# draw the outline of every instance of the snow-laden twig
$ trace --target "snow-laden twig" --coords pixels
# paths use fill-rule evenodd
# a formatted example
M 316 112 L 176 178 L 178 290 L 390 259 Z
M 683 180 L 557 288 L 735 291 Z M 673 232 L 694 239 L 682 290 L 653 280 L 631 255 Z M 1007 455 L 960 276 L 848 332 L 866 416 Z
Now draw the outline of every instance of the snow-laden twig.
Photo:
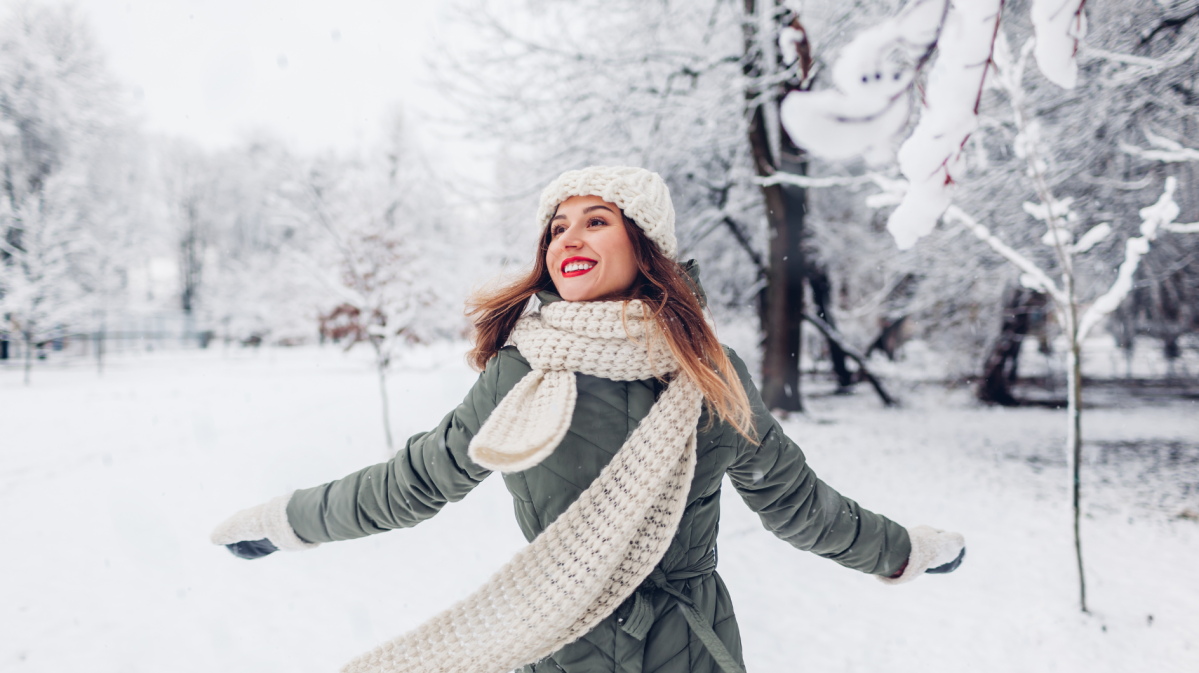
M 1126 153 L 1146 159 L 1160 161 L 1166 163 L 1199 162 L 1199 149 L 1188 148 L 1177 142 L 1157 135 L 1145 129 L 1144 133 L 1148 142 L 1157 149 L 1148 149 L 1122 142 L 1119 145 L 1120 149 Z
M 1025 274 L 1020 281 L 1026 286 L 1046 293 L 1059 302 L 1066 302 L 1066 295 L 1044 271 L 1029 259 L 994 236 L 989 229 L 956 205 L 950 205 L 945 212 L 945 217 L 962 223 L 977 237 L 1018 268 Z
M 1155 204 L 1140 210 L 1142 221 L 1140 228 L 1141 236 L 1130 238 L 1126 241 L 1125 257 L 1119 268 L 1116 279 L 1112 286 L 1087 309 L 1080 320 L 1079 327 L 1076 334 L 1076 342 L 1080 345 L 1085 339 L 1090 330 L 1101 320 L 1116 309 L 1133 288 L 1134 275 L 1144 255 L 1148 253 L 1151 243 L 1156 237 L 1159 229 L 1167 228 L 1179 214 L 1180 210 L 1172 198 L 1177 185 L 1175 177 L 1169 177 L 1166 181 L 1163 194 Z
M 796 144 L 818 155 L 834 159 L 884 151 L 908 120 L 911 110 L 910 92 L 922 68 L 936 48 L 949 8 L 947 0 L 912 0 L 896 16 L 860 33 L 842 52 L 832 69 L 833 88 L 817 91 L 794 91 L 788 94 L 780 106 L 780 119 L 788 134 Z
M 1192 37 L 1188 42 L 1170 52 L 1155 59 L 1153 63 L 1143 65 L 1130 63 L 1128 68 L 1118 74 L 1111 76 L 1109 85 L 1118 86 L 1143 80 L 1157 75 L 1166 70 L 1183 65 L 1189 61 L 1199 48 L 1199 39 Z
M 1034 54 L 1039 68 L 1048 80 L 1066 89 L 1073 89 L 1077 82 L 1077 68 L 1076 57 L 1081 39 L 1085 37 L 1087 25 L 1084 7 L 1086 0 L 1033 0 L 1030 13 L 1036 38 Z
M 793 185 L 805 188 L 823 188 L 845 186 L 853 186 L 871 183 L 877 183 L 878 176 L 872 173 L 856 176 L 838 176 L 816 177 L 779 172 L 767 177 L 754 178 L 754 182 L 762 186 L 771 186 L 781 184 Z
M 931 231 L 950 203 L 952 189 L 965 171 L 964 146 L 978 124 L 978 108 L 998 33 L 1003 4 L 1002 0 L 976 0 L 975 2 L 955 4 L 946 17 L 937 46 L 939 55 L 930 75 L 925 97 L 925 109 L 916 128 L 900 149 L 898 157 L 901 171 L 910 183 L 907 193 L 888 221 L 887 227 L 900 249 L 909 248 Z
M 1157 68 L 1162 68 L 1169 67 L 1169 63 L 1162 60 L 1108 51 L 1084 44 L 1082 44 L 1079 49 L 1084 55 L 1119 63 Z
M 1161 229 L 1177 233 L 1199 233 L 1199 222 L 1195 222 L 1193 223 L 1177 223 L 1163 224 Z

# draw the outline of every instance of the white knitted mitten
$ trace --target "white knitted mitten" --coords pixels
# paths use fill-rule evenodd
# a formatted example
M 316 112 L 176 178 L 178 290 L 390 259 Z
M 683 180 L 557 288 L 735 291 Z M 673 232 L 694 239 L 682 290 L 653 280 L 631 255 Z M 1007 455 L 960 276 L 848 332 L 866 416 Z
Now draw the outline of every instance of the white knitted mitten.
M 906 568 L 898 578 L 878 576 L 879 580 L 887 584 L 900 584 L 912 581 L 930 569 L 939 567 L 957 560 L 964 550 L 965 544 L 963 535 L 945 531 L 922 525 L 907 530 L 912 545 Z
M 278 549 L 286 551 L 300 551 L 317 547 L 320 543 L 308 543 L 298 537 L 288 522 L 286 509 L 293 493 L 289 493 L 262 504 L 239 511 L 217 526 L 212 532 L 210 538 L 213 544 L 225 545 L 248 541 L 267 539 Z

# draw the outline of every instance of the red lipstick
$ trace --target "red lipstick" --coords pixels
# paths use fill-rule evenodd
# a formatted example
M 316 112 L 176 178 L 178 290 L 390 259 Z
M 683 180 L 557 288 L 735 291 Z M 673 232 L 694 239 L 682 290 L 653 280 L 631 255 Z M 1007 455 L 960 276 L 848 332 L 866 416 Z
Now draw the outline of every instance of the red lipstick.
M 578 256 L 574 256 L 563 261 L 560 267 L 562 275 L 565 278 L 580 276 L 587 273 L 599 263 L 594 260 L 589 258 Z M 586 263 L 590 265 L 583 268 L 577 268 L 570 271 L 566 271 L 567 266 L 575 263 Z

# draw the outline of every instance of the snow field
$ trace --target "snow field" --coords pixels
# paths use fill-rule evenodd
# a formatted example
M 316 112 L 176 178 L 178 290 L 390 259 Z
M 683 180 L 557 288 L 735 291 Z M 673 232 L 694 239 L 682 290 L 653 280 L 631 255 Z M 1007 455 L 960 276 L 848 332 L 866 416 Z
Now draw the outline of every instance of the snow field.
M 466 596 L 523 545 L 502 480 L 492 477 L 467 498 L 418 528 L 252 561 L 238 560 L 206 540 L 211 527 L 234 511 L 288 491 L 328 481 L 384 458 L 377 386 L 367 353 L 308 348 L 167 353 L 115 359 L 101 379 L 88 366 L 40 368 L 26 389 L 18 369 L 0 369 L 0 507 L 9 514 L 0 524 L 6 552 L 0 588 L 0 669 L 18 671 L 328 671 Z M 1065 464 L 1058 464 L 1065 415 L 1045 409 L 979 409 L 962 390 L 908 389 L 903 410 L 883 410 L 867 389 L 849 397 L 811 397 L 811 414 L 784 422 L 822 479 L 853 499 L 906 525 L 928 524 L 965 533 L 969 553 L 960 571 L 894 588 L 791 547 L 765 532 L 731 487 L 725 490 L 719 570 L 734 595 L 749 671 L 1199 671 L 1199 581 L 1192 569 L 1199 550 L 1199 522 L 1175 516 L 1184 505 L 1199 511 L 1195 492 L 1183 492 L 1166 507 L 1140 503 L 1105 467 L 1084 472 L 1084 541 L 1092 616 L 1078 613 Z M 460 344 L 412 351 L 391 376 L 392 416 L 397 441 L 431 427 L 460 401 L 477 376 L 462 363 Z M 1199 426 L 1194 402 L 1086 410 L 1083 436 L 1089 441 L 1154 440 L 1194 447 Z

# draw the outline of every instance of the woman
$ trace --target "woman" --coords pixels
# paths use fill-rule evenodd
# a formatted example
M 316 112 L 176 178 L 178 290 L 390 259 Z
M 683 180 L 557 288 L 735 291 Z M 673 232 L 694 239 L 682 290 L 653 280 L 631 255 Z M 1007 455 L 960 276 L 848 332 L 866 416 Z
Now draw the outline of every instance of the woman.
M 725 474 L 770 531 L 793 545 L 892 583 L 906 582 L 929 570 L 948 573 L 964 557 L 963 537 L 922 526 L 909 530 L 863 508 L 820 481 L 762 403 L 742 360 L 719 344 L 703 313 L 704 296 L 695 262 L 675 262 L 674 212 L 665 183 L 657 174 L 639 168 L 592 167 L 564 173 L 543 191 L 537 220 L 543 231 L 530 276 L 471 300 L 477 336 L 469 359 L 483 373 L 464 401 L 432 431 L 414 436 L 392 460 L 313 489 L 301 490 L 236 514 L 213 531 L 212 541 L 250 559 L 279 549 L 296 550 L 418 524 L 465 495 L 492 471 L 500 470 L 514 499 L 519 524 L 530 543 L 475 594 L 422 626 L 347 664 L 345 671 L 506 671 L 523 666 L 526 673 L 673 672 L 742 671 L 740 637 L 728 592 L 715 570 L 720 485 Z M 527 301 L 536 294 L 541 309 L 526 316 Z

